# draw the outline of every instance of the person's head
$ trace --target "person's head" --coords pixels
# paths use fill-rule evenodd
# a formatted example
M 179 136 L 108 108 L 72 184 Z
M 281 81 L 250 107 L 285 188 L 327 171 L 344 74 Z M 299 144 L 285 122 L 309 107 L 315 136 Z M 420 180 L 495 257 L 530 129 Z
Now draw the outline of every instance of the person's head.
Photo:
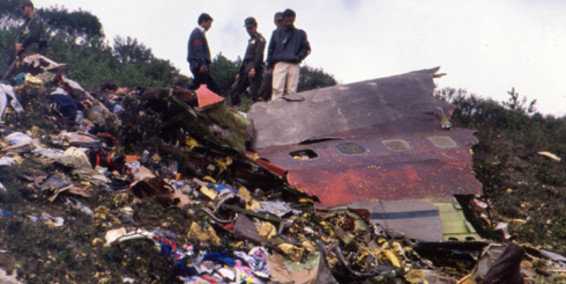
M 199 16 L 198 21 L 198 25 L 202 27 L 206 30 L 210 29 L 211 25 L 213 20 L 211 16 L 206 13 L 203 13 Z
M 275 24 L 277 28 L 281 28 L 283 25 L 283 12 L 276 12 L 274 16 L 274 24 Z
M 290 9 L 286 9 L 283 13 L 283 26 L 286 28 L 292 28 L 294 23 L 296 14 L 295 13 L 294 11 Z
M 32 2 L 28 0 L 25 0 L 20 7 L 21 9 L 22 14 L 24 17 L 31 18 L 34 12 L 34 7 Z
M 249 35 L 252 36 L 257 32 L 257 23 L 255 19 L 256 18 L 250 17 L 249 17 L 244 20 L 245 25 L 246 29 Z

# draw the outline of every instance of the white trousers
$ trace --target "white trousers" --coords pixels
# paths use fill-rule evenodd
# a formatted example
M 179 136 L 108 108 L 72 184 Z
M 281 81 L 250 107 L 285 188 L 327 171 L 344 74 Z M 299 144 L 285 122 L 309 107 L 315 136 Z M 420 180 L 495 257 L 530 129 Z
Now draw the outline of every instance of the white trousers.
M 286 86 L 286 94 L 296 93 L 298 85 L 300 69 L 299 64 L 284 62 L 279 62 L 275 64 L 273 72 L 273 78 L 272 85 L 273 87 L 272 100 L 282 96 Z

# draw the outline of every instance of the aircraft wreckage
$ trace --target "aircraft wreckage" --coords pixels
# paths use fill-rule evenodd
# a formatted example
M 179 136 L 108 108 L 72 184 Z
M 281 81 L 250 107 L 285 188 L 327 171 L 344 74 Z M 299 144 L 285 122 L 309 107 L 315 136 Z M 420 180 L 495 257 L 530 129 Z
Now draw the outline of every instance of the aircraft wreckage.
M 318 89 L 291 95 L 266 103 L 255 103 L 248 114 L 254 134 L 252 149 L 261 157 L 255 161 L 289 182 L 293 186 L 317 197 L 323 206 L 345 205 L 368 209 L 371 213 L 371 221 L 386 224 L 391 229 L 402 231 L 408 235 L 427 240 L 442 240 L 441 214 L 444 208 L 457 215 L 458 206 L 454 200 L 454 195 L 473 195 L 482 193 L 482 186 L 472 173 L 471 146 L 477 143 L 473 130 L 450 128 L 448 119 L 453 110 L 453 106 L 433 96 L 434 85 L 433 78 L 439 67 L 390 77 Z M 467 236 L 474 231 L 469 225 L 460 232 Z M 459 218 L 450 215 L 447 219 Z

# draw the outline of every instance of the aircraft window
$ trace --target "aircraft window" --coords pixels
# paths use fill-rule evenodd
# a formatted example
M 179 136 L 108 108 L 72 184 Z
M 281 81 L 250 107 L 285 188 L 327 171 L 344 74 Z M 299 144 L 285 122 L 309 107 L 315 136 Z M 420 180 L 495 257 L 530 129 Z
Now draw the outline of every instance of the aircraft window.
M 391 151 L 398 152 L 410 151 L 412 148 L 408 141 L 407 141 L 400 139 L 392 139 L 390 140 L 383 140 L 382 142 L 387 149 Z
M 304 150 L 299 150 L 291 152 L 288 154 L 293 158 L 299 160 L 309 160 L 317 158 L 319 156 L 313 150 L 307 149 L 302 149 Z
M 438 135 L 440 136 L 431 136 L 427 138 L 435 147 L 442 149 L 451 149 L 456 148 L 459 146 L 458 145 L 451 137 L 447 136 L 442 136 Z
M 361 146 L 355 143 L 342 143 L 335 146 L 335 147 L 339 152 L 343 154 L 348 155 L 362 154 L 366 152 L 366 149 L 365 149 Z

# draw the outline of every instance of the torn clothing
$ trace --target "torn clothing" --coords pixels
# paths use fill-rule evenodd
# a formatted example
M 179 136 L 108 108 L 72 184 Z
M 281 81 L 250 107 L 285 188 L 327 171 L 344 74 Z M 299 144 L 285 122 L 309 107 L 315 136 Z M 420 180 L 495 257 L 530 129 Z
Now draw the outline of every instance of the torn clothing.
M 16 42 L 22 44 L 23 48 L 21 52 L 28 55 L 33 54 L 39 53 L 40 49 L 39 43 L 42 35 L 43 24 L 40 17 L 36 13 L 30 18 L 26 19 L 23 25 L 19 36 Z

